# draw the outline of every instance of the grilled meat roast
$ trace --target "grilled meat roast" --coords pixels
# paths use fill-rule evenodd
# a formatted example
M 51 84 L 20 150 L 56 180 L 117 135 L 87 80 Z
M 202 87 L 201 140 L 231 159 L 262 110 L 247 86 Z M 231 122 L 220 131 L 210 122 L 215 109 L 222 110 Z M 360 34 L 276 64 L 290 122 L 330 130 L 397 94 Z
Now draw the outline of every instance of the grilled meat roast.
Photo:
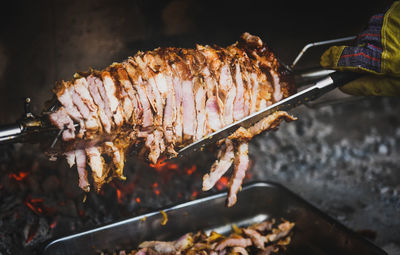
M 274 55 L 259 37 L 244 33 L 238 42 L 225 48 L 214 46 L 204 46 L 196 45 L 196 49 L 168 48 L 158 48 L 152 51 L 140 52 L 121 63 L 115 63 L 101 71 L 93 70 L 75 75 L 73 81 L 61 81 L 54 90 L 61 107 L 49 115 L 50 121 L 62 131 L 62 151 L 71 167 L 76 164 L 79 175 L 79 187 L 86 191 L 90 190 L 89 166 L 96 191 L 113 177 L 124 179 L 123 171 L 126 152 L 131 148 L 138 151 L 140 156 L 155 164 L 161 156 L 173 157 L 177 155 L 177 150 L 215 131 L 288 96 L 295 92 L 295 86 L 283 73 L 282 68 Z M 205 175 L 203 181 L 203 190 L 210 190 L 218 180 L 233 164 L 234 171 L 229 184 L 229 193 L 228 206 L 232 206 L 236 201 L 236 196 L 249 165 L 248 150 L 248 142 L 253 136 L 277 126 L 283 120 L 291 121 L 295 118 L 284 112 L 276 112 L 248 129 L 241 128 L 228 138 L 221 141 L 217 161 L 212 165 L 210 173 Z

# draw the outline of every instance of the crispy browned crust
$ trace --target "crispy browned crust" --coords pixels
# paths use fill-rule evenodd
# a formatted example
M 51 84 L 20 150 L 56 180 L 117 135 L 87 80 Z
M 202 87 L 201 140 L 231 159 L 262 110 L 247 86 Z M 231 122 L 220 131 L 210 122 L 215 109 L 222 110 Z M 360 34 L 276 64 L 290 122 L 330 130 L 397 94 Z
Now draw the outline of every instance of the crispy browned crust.
M 267 72 L 271 69 L 277 72 L 279 76 L 281 88 L 284 97 L 287 97 L 297 92 L 297 89 L 295 85 L 293 76 L 290 71 L 285 69 L 285 67 L 280 64 L 278 60 L 274 54 L 264 42 L 257 36 L 252 35 L 248 33 L 244 33 L 240 38 L 236 46 L 246 51 L 247 54 L 252 57 L 259 61 L 261 67 Z

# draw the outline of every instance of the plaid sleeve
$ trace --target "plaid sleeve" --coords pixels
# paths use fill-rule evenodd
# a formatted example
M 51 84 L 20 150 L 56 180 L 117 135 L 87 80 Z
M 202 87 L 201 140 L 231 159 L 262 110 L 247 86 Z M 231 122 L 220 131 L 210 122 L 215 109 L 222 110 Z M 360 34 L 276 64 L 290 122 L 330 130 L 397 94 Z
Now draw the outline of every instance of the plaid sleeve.
M 382 36 L 381 34 L 384 17 L 384 13 L 378 14 L 371 17 L 369 23 L 368 28 L 360 34 L 359 34 L 357 38 L 357 42 L 358 46 L 352 47 L 345 47 L 343 50 L 337 63 L 337 66 L 346 66 L 359 67 L 373 71 L 379 73 L 381 72 L 382 46 Z

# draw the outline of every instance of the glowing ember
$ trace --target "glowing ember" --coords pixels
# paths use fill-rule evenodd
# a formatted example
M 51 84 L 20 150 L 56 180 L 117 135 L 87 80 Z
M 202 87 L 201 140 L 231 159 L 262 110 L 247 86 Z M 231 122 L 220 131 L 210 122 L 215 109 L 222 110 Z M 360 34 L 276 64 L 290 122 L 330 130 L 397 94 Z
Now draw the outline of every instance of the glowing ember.
M 178 170 L 179 169 L 179 165 L 174 163 L 168 163 L 167 166 L 168 170 Z
M 21 171 L 22 172 L 14 173 L 10 173 L 9 176 L 10 179 L 13 179 L 17 181 L 21 181 L 26 178 L 29 174 L 29 172 L 25 172 Z
M 50 225 L 51 230 L 52 229 L 55 228 L 57 224 L 57 220 L 54 220 Z
M 160 171 L 163 170 L 164 166 L 168 165 L 166 164 L 168 163 L 164 162 L 166 158 L 164 157 L 165 158 L 160 158 L 157 162 L 156 164 L 149 164 L 150 166 L 151 167 L 155 169 L 156 171 Z
M 30 243 L 36 235 L 37 231 L 37 226 L 35 225 L 33 226 L 31 226 L 28 231 L 28 235 L 25 242 L 28 243 Z
M 227 177 L 224 176 L 220 178 L 216 184 L 216 188 L 219 190 L 225 189 L 227 187 L 228 183 L 229 182 Z
M 25 200 L 25 205 L 36 214 L 40 215 L 41 214 L 44 212 L 44 208 L 42 202 L 43 204 L 43 199 L 38 198 L 32 199 L 28 197 L 26 201 Z
M 118 189 L 116 190 L 118 203 L 122 204 L 122 194 L 120 189 Z
M 157 171 L 159 172 L 167 170 L 172 170 L 174 171 L 179 170 L 179 166 L 178 164 L 166 161 L 167 158 L 163 157 L 164 158 L 159 159 L 157 163 L 155 164 L 149 164 L 149 166 L 153 168 Z
M 86 217 L 85 211 L 83 210 L 79 210 L 78 212 L 81 217 L 84 218 Z
M 191 198 L 194 199 L 197 197 L 198 193 L 197 191 L 193 191 L 191 195 Z
M 141 201 L 142 200 L 138 197 L 135 199 L 137 203 L 140 203 Z
M 194 165 L 190 168 L 186 169 L 187 176 L 188 175 L 192 175 L 197 169 L 196 165 Z

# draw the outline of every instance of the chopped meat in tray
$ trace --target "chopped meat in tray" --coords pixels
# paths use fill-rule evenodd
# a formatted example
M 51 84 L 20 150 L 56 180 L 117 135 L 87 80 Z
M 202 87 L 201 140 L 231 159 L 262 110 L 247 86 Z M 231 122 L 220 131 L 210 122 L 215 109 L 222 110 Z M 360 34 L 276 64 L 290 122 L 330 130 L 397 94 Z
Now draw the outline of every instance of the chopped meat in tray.
M 233 232 L 229 236 L 225 236 L 213 231 L 208 235 L 201 231 L 194 233 L 188 233 L 184 235 L 177 240 L 173 241 L 146 241 L 141 243 L 137 249 L 133 250 L 122 250 L 116 254 L 123 255 L 137 255 L 176 254 L 189 255 L 202 254 L 206 255 L 231 254 L 239 254 L 243 255 L 252 254 L 261 254 L 265 255 L 272 254 L 281 254 L 290 243 L 291 239 L 290 235 L 295 224 L 288 221 L 283 220 L 278 224 L 272 219 L 244 228 L 233 227 Z

